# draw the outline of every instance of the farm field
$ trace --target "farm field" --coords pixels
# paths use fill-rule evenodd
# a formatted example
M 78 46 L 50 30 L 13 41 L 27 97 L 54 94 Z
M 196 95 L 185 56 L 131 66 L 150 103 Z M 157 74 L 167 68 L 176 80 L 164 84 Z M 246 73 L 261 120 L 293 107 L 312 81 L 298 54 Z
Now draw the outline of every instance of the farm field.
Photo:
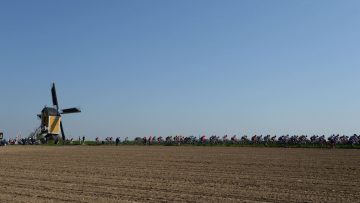
M 12 146 L 8 147 L 0 147 L 0 202 L 166 202 L 301 202 L 360 202 L 360 150 L 352 149 L 316 149 L 282 148 L 230 147 L 209 147 L 117 146 Z

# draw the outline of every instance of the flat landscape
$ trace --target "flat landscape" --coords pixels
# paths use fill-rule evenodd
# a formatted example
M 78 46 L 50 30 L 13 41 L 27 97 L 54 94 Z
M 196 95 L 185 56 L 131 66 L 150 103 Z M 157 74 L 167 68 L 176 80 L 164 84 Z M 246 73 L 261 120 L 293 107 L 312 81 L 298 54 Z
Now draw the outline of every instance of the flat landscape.
M 184 147 L 136 146 L 9 146 L 0 148 L 0 202 L 135 202 L 312 202 L 360 202 L 360 150 L 342 149 L 311 149 L 232 147 Z

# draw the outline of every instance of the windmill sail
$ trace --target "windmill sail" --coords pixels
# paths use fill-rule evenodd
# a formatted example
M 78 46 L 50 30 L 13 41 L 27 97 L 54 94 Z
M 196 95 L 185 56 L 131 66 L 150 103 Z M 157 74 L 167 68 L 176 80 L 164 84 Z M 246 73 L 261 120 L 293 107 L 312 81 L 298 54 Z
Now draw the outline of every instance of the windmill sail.
M 69 108 L 67 109 L 63 109 L 61 110 L 61 114 L 66 114 L 75 113 L 79 113 L 82 111 L 78 108 Z
M 52 96 L 53 105 L 57 107 L 58 110 L 58 103 L 56 91 L 55 84 L 54 82 L 51 90 Z
M 62 137 L 63 143 L 65 143 L 65 137 L 66 139 L 65 134 L 63 127 L 62 122 L 62 121 L 60 121 L 60 126 Z

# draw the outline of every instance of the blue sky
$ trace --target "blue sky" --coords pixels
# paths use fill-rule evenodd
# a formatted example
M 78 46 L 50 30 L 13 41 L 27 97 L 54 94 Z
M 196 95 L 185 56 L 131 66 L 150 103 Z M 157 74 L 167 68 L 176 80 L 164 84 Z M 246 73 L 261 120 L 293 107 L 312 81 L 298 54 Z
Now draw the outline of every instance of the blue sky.
M 320 134 L 341 133 L 350 134 L 360 132 L 360 96 L 359 92 L 360 72 L 360 1 L 305 0 L 301 1 L 268 1 L 264 0 L 234 1 L 189 0 L 181 1 L 132 0 L 126 1 L 23 1 L 0 1 L 0 131 L 4 131 L 8 138 L 18 134 L 27 135 L 40 124 L 35 115 L 40 112 L 43 106 L 51 104 L 50 89 L 52 82 L 56 82 L 60 107 L 80 106 L 84 113 L 63 116 L 66 133 L 73 137 L 85 135 L 90 138 L 113 136 L 130 137 L 155 135 L 244 134 Z

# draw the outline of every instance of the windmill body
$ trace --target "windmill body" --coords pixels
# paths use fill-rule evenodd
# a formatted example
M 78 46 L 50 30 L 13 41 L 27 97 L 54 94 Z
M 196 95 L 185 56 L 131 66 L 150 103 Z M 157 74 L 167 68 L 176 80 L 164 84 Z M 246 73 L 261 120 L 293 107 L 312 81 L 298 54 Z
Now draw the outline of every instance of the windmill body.
M 41 113 L 41 131 L 43 134 L 56 135 L 60 135 L 61 132 L 60 128 L 61 120 L 61 116 L 57 110 L 56 108 L 50 107 L 44 107 Z

